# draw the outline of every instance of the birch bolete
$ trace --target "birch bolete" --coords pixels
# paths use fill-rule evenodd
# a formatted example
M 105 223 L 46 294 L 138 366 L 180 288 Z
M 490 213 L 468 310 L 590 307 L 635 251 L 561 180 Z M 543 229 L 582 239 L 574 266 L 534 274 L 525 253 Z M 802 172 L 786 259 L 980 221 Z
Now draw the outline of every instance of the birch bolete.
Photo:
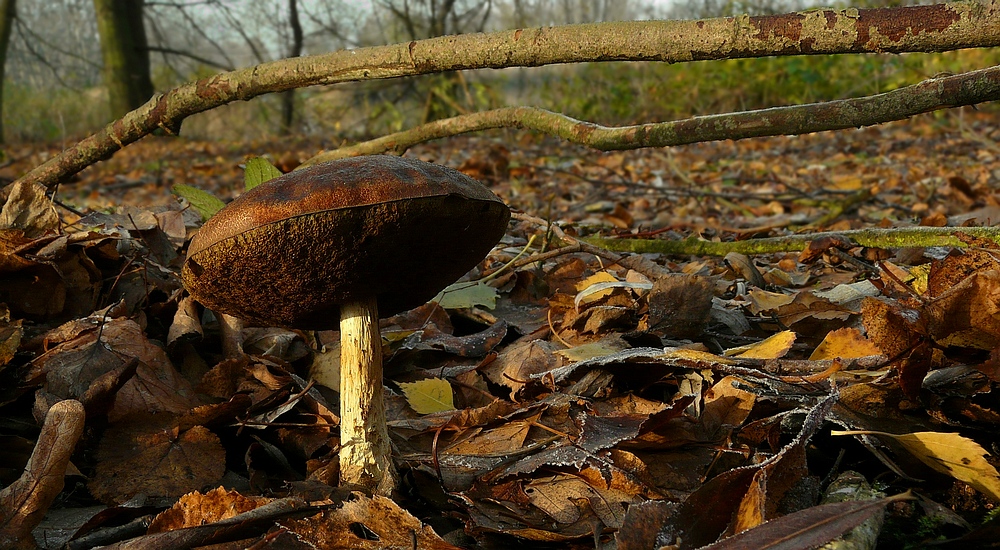
M 190 243 L 182 274 L 187 291 L 206 307 L 260 325 L 315 330 L 341 328 L 341 483 L 357 484 L 385 496 L 393 491 L 395 479 L 384 412 L 379 315 L 391 315 L 423 304 L 479 263 L 503 236 L 510 216 L 508 207 L 485 186 L 456 170 L 415 160 L 391 156 L 371 156 L 334 161 L 299 170 L 268 181 L 234 200 L 205 223 Z

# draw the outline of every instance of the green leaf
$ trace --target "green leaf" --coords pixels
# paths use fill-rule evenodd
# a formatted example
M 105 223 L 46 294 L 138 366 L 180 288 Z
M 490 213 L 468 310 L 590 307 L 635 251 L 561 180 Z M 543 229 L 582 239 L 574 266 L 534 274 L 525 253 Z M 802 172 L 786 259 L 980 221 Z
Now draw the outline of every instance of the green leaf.
M 446 411 L 455 409 L 453 398 L 452 389 L 449 382 L 440 378 L 429 378 L 410 383 L 401 382 L 399 384 L 411 408 L 419 414 L 427 414 Z
M 444 309 L 455 309 L 470 308 L 474 306 L 481 306 L 491 309 L 495 309 L 498 294 L 495 288 L 480 282 L 475 283 L 464 282 L 453 284 L 445 288 L 434 300 Z
M 245 190 L 248 191 L 261 184 L 282 175 L 281 171 L 276 168 L 266 159 L 262 157 L 252 157 L 246 162 L 244 176 Z
M 191 205 L 201 216 L 203 220 L 207 220 L 226 205 L 224 202 L 209 192 L 184 184 L 175 184 L 172 188 L 173 193 L 187 200 Z

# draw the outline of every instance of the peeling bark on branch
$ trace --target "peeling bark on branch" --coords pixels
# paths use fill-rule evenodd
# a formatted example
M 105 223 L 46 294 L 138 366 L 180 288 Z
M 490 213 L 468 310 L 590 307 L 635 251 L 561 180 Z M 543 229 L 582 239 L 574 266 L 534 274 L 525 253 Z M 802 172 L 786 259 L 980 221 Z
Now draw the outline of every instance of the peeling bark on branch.
M 467 69 L 541 66 L 547 64 L 604 61 L 654 61 L 675 62 L 780 55 L 879 52 L 936 52 L 971 47 L 1000 46 L 1000 0 L 983 2 L 957 2 L 932 6 L 869 9 L 817 10 L 762 17 L 741 16 L 694 21 L 656 21 L 604 23 L 504 31 L 440 37 L 401 44 L 335 52 L 322 55 L 281 60 L 215 76 L 181 86 L 156 97 L 22 177 L 27 182 L 51 186 L 159 128 L 176 129 L 185 117 L 231 102 L 302 87 L 361 80 L 382 79 Z
M 871 96 L 817 103 L 696 117 L 674 121 L 619 127 L 606 127 L 535 107 L 509 107 L 444 119 L 354 145 L 318 154 L 301 165 L 302 167 L 346 157 L 384 153 L 401 154 L 415 144 L 466 133 L 498 128 L 527 128 L 602 151 L 674 146 L 707 141 L 779 135 L 793 135 L 866 126 L 898 120 L 939 109 L 976 104 L 1000 99 L 1000 66 L 948 77 L 929 79 L 914 85 Z

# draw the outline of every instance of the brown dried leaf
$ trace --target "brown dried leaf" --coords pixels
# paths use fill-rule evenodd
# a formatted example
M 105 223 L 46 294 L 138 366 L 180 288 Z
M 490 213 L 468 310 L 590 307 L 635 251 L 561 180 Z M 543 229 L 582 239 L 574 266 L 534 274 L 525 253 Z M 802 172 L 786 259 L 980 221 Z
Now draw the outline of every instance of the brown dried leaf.
M 282 520 L 282 524 L 294 532 L 302 540 L 323 548 L 350 548 L 363 549 L 410 548 L 414 547 L 430 550 L 458 550 L 458 548 L 447 543 L 436 534 L 430 526 L 426 525 L 391 500 L 382 496 L 368 497 L 355 492 L 339 509 L 327 510 L 314 516 L 299 520 Z
M 51 199 L 46 196 L 46 190 L 36 183 L 30 183 L 18 179 L 11 187 L 5 204 L 0 212 L 0 229 L 21 229 L 28 237 L 34 237 L 50 231 L 56 231 L 59 226 L 59 219 Z
M 894 358 L 913 347 L 926 332 L 923 323 L 914 310 L 906 308 L 897 302 L 888 299 L 866 297 L 862 303 L 862 319 L 868 339 L 886 354 L 890 358 Z
M 149 412 L 184 412 L 196 404 L 190 384 L 174 368 L 164 350 L 147 340 L 140 326 L 130 319 L 112 319 L 97 328 L 92 324 L 77 336 L 59 344 L 38 358 L 33 365 L 32 379 L 44 374 L 46 391 L 65 398 L 80 398 L 98 377 L 123 366 L 134 358 L 140 360 L 135 375 L 119 390 L 108 418 L 113 422 L 135 414 Z
M 736 388 L 733 384 L 741 379 L 733 376 L 727 376 L 715 384 L 705 394 L 698 426 L 705 437 L 705 441 L 720 441 L 728 436 L 731 430 L 740 426 L 750 414 L 756 401 L 756 396 L 750 392 Z
M 225 451 L 217 435 L 202 426 L 195 426 L 187 430 L 181 430 L 172 419 L 159 417 L 132 417 L 129 421 L 113 425 L 104 435 L 97 451 L 98 463 L 89 487 L 94 496 L 105 502 L 123 502 L 140 493 L 153 497 L 178 497 L 186 493 L 217 483 L 225 472 Z
M 938 297 L 948 292 L 976 273 L 1000 270 L 1000 261 L 995 257 L 995 252 L 981 247 L 986 243 L 979 243 L 980 246 L 963 249 L 954 249 L 943 259 L 932 263 L 930 272 L 928 276 L 928 284 L 927 294 L 932 297 Z
M 649 309 L 649 330 L 662 337 L 670 339 L 687 339 L 699 336 L 703 331 L 711 313 L 714 285 L 712 278 L 696 275 L 677 274 L 661 277 L 655 281 L 648 297 Z
M 171 508 L 158 514 L 146 531 L 150 534 L 217 522 L 257 508 L 270 501 L 262 497 L 246 497 L 235 491 L 228 491 L 220 486 L 208 492 L 203 494 L 197 491 L 183 495 Z
M 795 512 L 749 530 L 704 547 L 704 550 L 741 550 L 746 548 L 791 550 L 796 549 L 815 548 L 833 540 L 849 530 L 861 524 L 884 509 L 890 503 L 913 498 L 909 493 L 876 500 L 843 502 L 820 505 Z
M 509 454 L 521 449 L 524 445 L 530 429 L 537 421 L 540 414 L 528 419 L 508 421 L 496 427 L 473 435 L 447 448 L 443 453 L 458 455 L 494 455 Z
M 994 269 L 975 273 L 943 292 L 926 307 L 924 311 L 928 318 L 928 333 L 939 345 L 992 350 L 1000 340 L 1000 271 Z
M 615 540 L 618 550 L 646 550 L 650 548 L 656 548 L 656 538 L 661 528 L 675 511 L 677 503 L 661 501 L 647 501 L 633 504 L 628 507 L 620 529 L 615 534 Z
M 523 388 L 532 375 L 548 372 L 560 366 L 561 362 L 560 358 L 555 354 L 556 346 L 549 342 L 541 340 L 532 340 L 515 343 L 509 346 L 491 363 L 480 371 L 493 382 L 511 388 L 512 396 Z
M 3 322 L 4 326 L 0 330 L 0 370 L 13 358 L 19 347 L 23 333 L 23 329 L 21 325 L 21 321 L 18 320 L 11 323 Z
M 196 303 L 192 297 L 186 296 L 178 302 L 178 307 L 168 332 L 167 342 L 168 346 L 172 346 L 179 341 L 200 340 L 204 335 Z

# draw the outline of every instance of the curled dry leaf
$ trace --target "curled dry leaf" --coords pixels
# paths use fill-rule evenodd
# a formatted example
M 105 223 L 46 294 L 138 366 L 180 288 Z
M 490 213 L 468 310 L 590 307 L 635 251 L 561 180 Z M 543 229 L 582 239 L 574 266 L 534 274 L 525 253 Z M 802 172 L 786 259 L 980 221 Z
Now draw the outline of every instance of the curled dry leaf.
M 189 296 L 181 299 L 168 332 L 167 342 L 168 346 L 173 346 L 176 342 L 184 340 L 196 340 L 200 339 L 205 335 L 201 324 L 196 302 Z
M 29 237 L 35 237 L 48 232 L 57 230 L 59 226 L 59 219 L 51 199 L 46 196 L 46 190 L 39 185 L 18 180 L 10 189 L 6 202 L 0 212 L 0 229 L 14 229 L 23 230 L 25 235 Z

